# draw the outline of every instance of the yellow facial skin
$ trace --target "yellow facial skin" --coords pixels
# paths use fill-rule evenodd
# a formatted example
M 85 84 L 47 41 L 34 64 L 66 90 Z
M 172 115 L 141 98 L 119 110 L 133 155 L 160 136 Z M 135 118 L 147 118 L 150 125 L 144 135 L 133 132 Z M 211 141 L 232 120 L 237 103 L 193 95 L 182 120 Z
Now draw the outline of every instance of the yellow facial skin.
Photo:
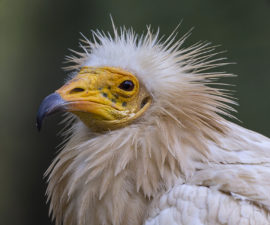
M 119 68 L 111 67 L 83 67 L 76 77 L 75 77 L 62 87 L 56 91 L 64 100 L 68 102 L 68 111 L 69 111 L 75 114 L 88 126 L 95 130 L 102 130 L 115 129 L 124 126 L 140 116 L 150 105 L 151 99 L 146 89 L 142 86 L 134 75 Z

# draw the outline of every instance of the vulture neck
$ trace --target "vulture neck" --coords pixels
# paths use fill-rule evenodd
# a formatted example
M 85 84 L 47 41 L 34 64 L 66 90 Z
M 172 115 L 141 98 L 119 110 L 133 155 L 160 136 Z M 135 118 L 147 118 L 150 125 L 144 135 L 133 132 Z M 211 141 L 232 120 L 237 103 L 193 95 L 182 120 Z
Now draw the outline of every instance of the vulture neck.
M 166 120 L 144 127 L 134 124 L 124 128 L 99 135 L 91 133 L 81 122 L 74 125 L 72 136 L 46 173 L 50 173 L 47 193 L 51 202 L 50 209 L 57 224 L 71 225 L 78 224 L 141 224 L 147 214 L 147 206 L 156 198 L 177 182 L 183 182 L 191 176 L 201 165 L 203 161 L 207 162 L 208 151 L 203 144 L 204 138 L 201 143 L 197 140 L 191 141 L 189 135 L 172 120 Z

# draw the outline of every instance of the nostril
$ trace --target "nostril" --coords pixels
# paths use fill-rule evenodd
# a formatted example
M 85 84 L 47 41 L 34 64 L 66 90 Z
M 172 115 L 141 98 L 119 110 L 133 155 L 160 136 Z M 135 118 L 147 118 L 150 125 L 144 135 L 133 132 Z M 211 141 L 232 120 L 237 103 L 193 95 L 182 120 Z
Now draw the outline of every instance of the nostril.
M 74 94 L 78 93 L 83 92 L 86 90 L 82 88 L 75 88 L 73 89 L 68 93 L 73 94 Z

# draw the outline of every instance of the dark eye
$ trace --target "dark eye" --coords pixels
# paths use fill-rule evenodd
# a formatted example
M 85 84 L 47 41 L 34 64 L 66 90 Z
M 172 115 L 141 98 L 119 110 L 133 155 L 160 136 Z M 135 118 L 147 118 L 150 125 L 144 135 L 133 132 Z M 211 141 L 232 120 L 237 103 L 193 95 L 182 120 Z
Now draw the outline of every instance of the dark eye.
M 127 81 L 123 81 L 119 86 L 120 89 L 127 91 L 132 91 L 134 88 L 134 83 L 130 80 L 125 80 Z

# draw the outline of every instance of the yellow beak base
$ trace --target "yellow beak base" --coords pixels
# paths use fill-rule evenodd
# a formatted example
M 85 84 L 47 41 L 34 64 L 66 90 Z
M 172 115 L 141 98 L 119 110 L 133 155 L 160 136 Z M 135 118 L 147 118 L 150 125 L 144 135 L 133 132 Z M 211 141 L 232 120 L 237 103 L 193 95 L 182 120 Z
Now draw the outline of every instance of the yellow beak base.
M 95 130 L 101 130 L 116 129 L 124 126 L 131 122 L 143 114 L 150 105 L 151 99 L 145 87 L 142 86 L 134 75 L 119 68 L 111 67 L 83 67 L 76 77 L 69 81 L 62 87 L 56 91 L 66 103 L 68 105 L 67 110 L 75 114 L 88 126 Z

